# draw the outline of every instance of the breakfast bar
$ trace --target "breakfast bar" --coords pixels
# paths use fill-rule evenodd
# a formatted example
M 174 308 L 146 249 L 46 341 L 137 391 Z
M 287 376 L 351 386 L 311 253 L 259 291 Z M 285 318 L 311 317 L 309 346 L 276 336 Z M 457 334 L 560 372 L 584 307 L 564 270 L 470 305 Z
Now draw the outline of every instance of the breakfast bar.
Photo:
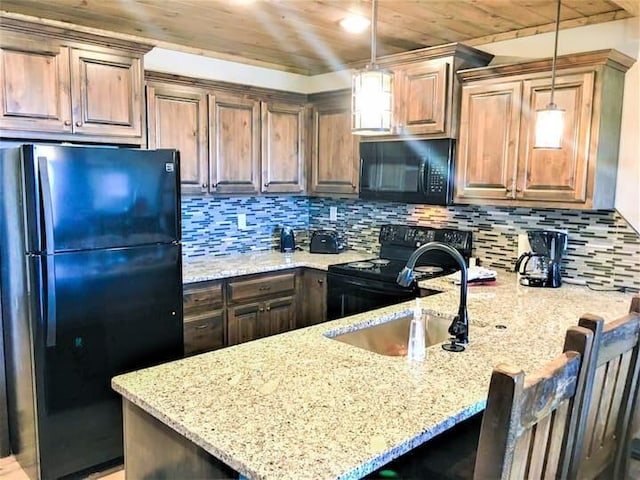
M 112 387 L 124 397 L 125 425 L 125 470 L 132 479 L 149 475 L 171 477 L 246 477 L 254 479 L 353 479 L 362 477 L 484 409 L 492 367 L 506 361 L 531 373 L 561 353 L 566 328 L 576 324 L 581 313 L 592 312 L 611 320 L 627 313 L 632 295 L 616 292 L 595 292 L 581 286 L 564 285 L 559 289 L 534 289 L 521 286 L 513 273 L 500 271 L 496 285 L 468 287 L 470 341 L 463 353 L 446 352 L 438 344 L 428 348 L 424 362 L 409 362 L 406 357 L 382 355 L 338 341 L 331 337 L 412 314 L 414 302 L 407 302 L 122 375 L 112 379 Z M 425 314 L 454 315 L 457 309 L 459 288 L 447 277 L 440 277 L 423 286 L 441 293 L 419 299 L 419 305 Z

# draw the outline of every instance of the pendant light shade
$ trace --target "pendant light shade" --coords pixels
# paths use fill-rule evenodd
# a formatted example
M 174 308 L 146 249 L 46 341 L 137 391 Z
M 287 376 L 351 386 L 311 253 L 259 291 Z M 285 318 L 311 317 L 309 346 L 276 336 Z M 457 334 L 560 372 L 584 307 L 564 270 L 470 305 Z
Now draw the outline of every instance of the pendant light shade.
M 561 0 L 557 1 L 557 8 L 554 51 L 552 65 L 552 77 L 550 102 L 545 109 L 536 110 L 536 123 L 534 148 L 549 149 L 561 149 L 564 135 L 564 123 L 565 111 L 558 108 L 554 101 L 555 88 L 556 66 L 560 17 Z
M 392 94 L 393 80 L 392 74 L 388 71 L 377 68 L 375 62 L 376 46 L 377 0 L 372 0 L 371 43 L 371 63 L 363 70 L 355 73 L 352 80 L 352 133 L 356 135 L 370 136 L 375 135 L 387 135 L 392 133 L 392 104 L 393 98 Z

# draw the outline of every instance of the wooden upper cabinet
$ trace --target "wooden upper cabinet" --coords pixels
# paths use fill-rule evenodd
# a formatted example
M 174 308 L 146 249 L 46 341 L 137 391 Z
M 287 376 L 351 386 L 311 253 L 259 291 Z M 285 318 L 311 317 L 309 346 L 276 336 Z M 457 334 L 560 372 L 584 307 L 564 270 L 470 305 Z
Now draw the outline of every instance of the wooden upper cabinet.
M 449 62 L 431 61 L 415 65 L 404 66 L 394 70 L 395 91 L 394 95 L 395 127 L 398 134 L 444 134 L 447 130 L 447 101 L 450 85 L 448 79 L 450 68 Z
M 520 82 L 504 83 L 499 84 L 476 85 L 463 88 L 461 114 L 460 135 L 456 173 L 457 199 L 472 198 L 492 198 L 503 199 L 510 195 L 514 187 L 517 161 L 522 87 Z
M 461 203 L 482 203 L 559 208 L 592 209 L 609 209 L 614 207 L 616 176 L 625 72 L 634 63 L 633 59 L 612 49 L 558 57 L 554 101 L 565 113 L 562 147 L 558 149 L 534 149 L 536 111 L 547 107 L 550 101 L 551 79 L 551 61 L 545 60 L 476 69 L 458 72 L 463 82 L 460 141 L 458 145 L 455 201 Z
M 304 155 L 305 147 L 305 109 L 303 105 L 269 102 L 262 102 L 262 163 L 262 184 L 261 191 L 268 193 L 299 193 L 304 191 L 305 181 Z
M 2 109 L 0 119 L 0 136 L 27 139 L 145 145 L 145 128 L 142 55 L 151 47 L 122 40 L 77 33 L 64 29 L 4 17 L 0 26 L 0 102 Z
M 209 142 L 210 170 L 209 174 L 210 191 L 218 193 L 259 193 L 260 131 L 260 101 L 240 95 L 216 93 L 209 95 Z
M 546 108 L 550 101 L 550 79 L 524 80 L 523 98 L 526 102 L 525 111 L 533 112 L 529 115 L 523 115 L 522 141 L 518 175 L 519 183 L 516 188 L 516 198 L 531 200 L 546 200 L 576 202 L 586 202 L 588 158 L 590 134 L 590 122 L 592 115 L 592 101 L 594 90 L 594 71 L 582 74 L 561 76 L 556 79 L 554 101 L 565 113 L 565 119 L 562 148 L 558 150 L 534 148 L 535 134 L 535 111 Z
M 75 133 L 119 137 L 142 137 L 142 72 L 141 59 L 134 56 L 103 53 L 81 49 L 71 49 L 71 78 L 74 127 Z
M 316 97 L 313 102 L 312 123 L 313 134 L 310 159 L 311 180 L 310 185 L 310 194 L 333 194 L 358 195 L 359 167 L 359 138 L 351 133 L 350 92 L 346 92 L 337 97 L 331 97 L 327 100 L 321 96 Z
M 0 67 L 0 104 L 2 108 L 1 130 L 27 130 L 45 132 L 72 132 L 72 118 L 70 94 L 69 49 L 66 47 L 41 45 L 28 50 L 15 47 L 3 47 L 0 51 L 1 58 Z
M 207 107 L 207 97 L 205 92 L 200 89 L 176 85 L 150 82 L 147 86 L 148 126 L 148 140 L 149 148 L 172 148 L 180 151 L 181 190 L 183 194 L 196 194 L 206 192 L 208 188 Z

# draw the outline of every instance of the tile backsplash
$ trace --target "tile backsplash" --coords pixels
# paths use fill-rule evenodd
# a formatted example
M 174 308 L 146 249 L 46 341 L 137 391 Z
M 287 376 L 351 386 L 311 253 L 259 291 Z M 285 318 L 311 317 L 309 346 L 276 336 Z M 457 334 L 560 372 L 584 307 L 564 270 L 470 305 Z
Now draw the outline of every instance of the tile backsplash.
M 219 255 L 277 248 L 280 228 L 285 225 L 294 227 L 297 244 L 306 249 L 309 230 L 333 228 L 343 233 L 348 241 L 348 248 L 377 254 L 379 246 L 377 238 L 380 224 L 393 223 L 456 228 L 474 231 L 474 254 L 485 266 L 512 269 L 517 257 L 518 235 L 532 229 L 553 229 L 567 231 L 569 238 L 568 251 L 563 262 L 563 276 L 586 281 L 595 288 L 629 287 L 635 290 L 640 289 L 640 235 L 615 211 L 582 211 L 510 207 L 458 206 L 441 207 L 337 198 L 315 198 L 288 196 L 267 196 L 263 197 L 182 197 L 183 256 Z M 247 229 L 238 229 L 237 216 L 243 212 L 247 219 Z M 337 207 L 337 221 L 331 221 L 329 215 L 331 206 Z
M 307 197 L 281 196 L 245 197 L 182 197 L 182 226 L 183 256 L 194 257 L 205 255 L 220 255 L 258 250 L 269 250 L 278 247 L 280 230 L 284 226 L 290 226 L 294 229 L 297 244 L 305 244 L 308 233 L 309 221 L 309 201 Z M 238 229 L 238 214 L 246 214 L 246 229 Z
M 532 229 L 562 230 L 569 234 L 568 250 L 563 263 L 563 276 L 586 281 L 596 288 L 609 288 L 628 287 L 640 290 L 640 236 L 616 211 L 583 211 L 508 207 L 462 206 L 441 207 L 382 202 L 366 202 L 348 199 L 310 198 L 310 229 L 333 227 L 345 234 L 350 248 L 363 251 L 377 252 L 379 246 L 377 237 L 380 225 L 387 223 L 411 224 L 443 228 L 447 227 L 473 231 L 474 256 L 479 258 L 485 266 L 512 269 L 517 257 L 518 235 Z M 330 206 L 338 207 L 338 219 L 334 222 L 329 221 Z

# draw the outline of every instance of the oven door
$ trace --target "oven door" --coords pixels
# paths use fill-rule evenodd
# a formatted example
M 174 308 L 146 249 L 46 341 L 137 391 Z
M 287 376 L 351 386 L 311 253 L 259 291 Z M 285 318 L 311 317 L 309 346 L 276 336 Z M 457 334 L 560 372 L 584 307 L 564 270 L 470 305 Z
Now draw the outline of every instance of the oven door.
M 328 272 L 327 277 L 327 318 L 331 320 L 388 306 L 415 298 L 420 295 L 417 287 L 405 288 L 393 283 L 385 282 Z

